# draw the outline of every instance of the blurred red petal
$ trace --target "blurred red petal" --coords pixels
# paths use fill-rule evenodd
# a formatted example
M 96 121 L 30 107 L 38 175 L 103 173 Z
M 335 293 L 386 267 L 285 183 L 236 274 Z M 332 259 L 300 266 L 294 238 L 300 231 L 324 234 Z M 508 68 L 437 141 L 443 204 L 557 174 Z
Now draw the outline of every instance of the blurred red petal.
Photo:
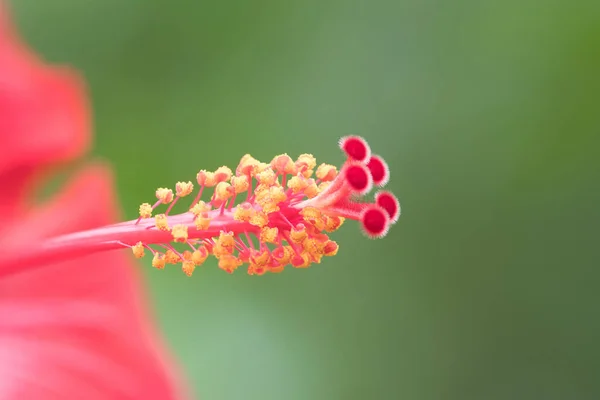
M 152 329 L 139 282 L 128 252 L 107 252 L 3 276 L 0 282 L 0 399 L 44 398 L 77 399 L 171 399 L 180 398 L 174 379 L 168 373 L 173 367 L 165 361 L 165 355 Z M 20 226 L 24 231 L 15 230 L 16 234 L 35 242 L 39 233 L 43 236 L 76 229 L 85 229 L 112 222 L 112 183 L 107 170 L 99 165 L 81 172 L 55 200 L 32 216 L 42 230 L 30 230 L 36 224 Z
M 89 116 L 83 83 L 75 73 L 65 68 L 48 67 L 22 44 L 10 24 L 7 12 L 0 0 L 0 180 L 5 188 L 10 188 L 11 196 L 4 196 L 0 202 L 0 214 L 11 215 L 24 201 L 31 178 L 34 174 L 47 166 L 71 160 L 83 154 L 87 150 L 90 141 Z
M 81 230 L 115 222 L 112 183 L 108 170 L 101 166 L 90 167 L 78 174 L 65 189 L 52 200 L 41 206 L 26 203 L 34 182 L 32 178 L 56 164 L 72 160 L 84 154 L 90 142 L 89 119 L 82 82 L 70 70 L 47 67 L 22 45 L 10 24 L 5 8 L 0 0 L 0 188 L 0 245 L 6 257 L 0 257 L 0 399 L 181 399 L 178 383 L 145 307 L 146 300 L 133 264 L 127 251 L 91 255 L 74 260 L 51 263 L 41 258 L 34 268 L 21 268 L 17 262 L 7 264 L 6 259 L 16 260 L 44 238 L 69 231 Z

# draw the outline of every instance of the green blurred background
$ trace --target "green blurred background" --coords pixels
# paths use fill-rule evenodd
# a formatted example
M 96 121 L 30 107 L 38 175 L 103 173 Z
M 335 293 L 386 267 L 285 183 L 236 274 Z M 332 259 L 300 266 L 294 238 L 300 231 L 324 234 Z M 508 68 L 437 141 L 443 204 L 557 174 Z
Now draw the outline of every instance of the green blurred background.
M 193 178 L 198 169 L 234 165 L 247 152 L 264 161 L 279 153 L 312 153 L 321 161 L 339 164 L 344 159 L 335 145 L 339 136 L 356 133 L 368 138 L 374 151 L 384 156 L 393 170 L 389 188 L 399 195 L 404 214 L 385 240 L 365 240 L 356 223 L 347 223 L 333 238 L 342 244 L 339 255 L 311 268 L 255 278 L 241 271 L 229 277 L 212 262 L 188 279 L 178 269 L 159 271 L 144 267 L 162 326 L 196 394 L 203 399 L 600 399 L 600 342 L 598 270 L 600 84 L 600 3 L 591 1 L 343 0 L 302 1 L 12 0 L 16 18 L 27 40 L 50 61 L 72 64 L 83 72 L 91 88 L 97 133 L 95 154 L 113 162 L 126 217 L 135 218 L 138 204 L 152 198 L 155 187 Z

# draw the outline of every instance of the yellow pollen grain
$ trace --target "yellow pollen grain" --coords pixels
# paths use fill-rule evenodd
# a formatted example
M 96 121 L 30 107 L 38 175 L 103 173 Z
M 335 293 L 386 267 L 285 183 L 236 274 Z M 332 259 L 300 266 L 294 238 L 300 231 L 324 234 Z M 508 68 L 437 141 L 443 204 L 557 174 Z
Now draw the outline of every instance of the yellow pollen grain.
M 139 206 L 139 214 L 141 218 L 150 218 L 152 215 L 152 206 L 148 203 L 144 203 Z
M 187 181 L 189 182 L 177 182 L 176 185 L 176 195 L 179 197 L 184 197 L 189 195 L 193 192 L 194 186 L 191 181 Z
M 182 271 L 189 277 L 191 277 L 196 267 L 194 263 L 191 261 L 190 261 L 187 260 L 182 263 Z
M 155 224 L 158 230 L 168 231 L 170 230 L 167 217 L 165 214 L 159 214 L 155 216 Z
M 231 179 L 231 183 L 233 187 L 236 194 L 238 194 L 247 191 L 249 187 L 249 181 L 247 176 L 233 176 Z
M 296 166 L 295 166 L 294 162 L 290 156 L 286 154 L 275 156 L 271 162 L 271 168 L 280 174 L 296 174 L 297 170 Z
M 304 193 L 308 198 L 312 198 L 318 195 L 319 191 L 318 187 L 313 179 L 309 179 L 307 187 L 304 189 Z
M 232 250 L 234 246 L 235 242 L 234 236 L 233 232 L 229 232 L 221 231 L 219 235 L 219 236 L 218 240 L 221 245 Z
M 337 254 L 339 247 L 337 243 L 337 242 L 329 240 L 325 244 L 323 251 L 325 256 L 334 256 Z
M 238 166 L 236 169 L 236 175 L 240 176 L 249 175 L 253 175 L 255 168 L 259 165 L 259 161 L 257 160 L 249 154 L 247 154 L 242 157 Z
M 257 176 L 257 175 L 270 168 L 270 164 L 261 162 L 259 162 L 254 166 L 253 170 L 253 174 L 256 178 Z
M 307 234 L 305 226 L 301 224 L 299 224 L 299 225 L 291 229 L 290 234 L 291 241 L 297 244 L 300 244 L 307 238 L 308 234 Z
M 335 166 L 328 164 L 324 164 L 324 163 L 320 165 L 319 166 L 316 171 L 316 177 L 322 181 L 326 182 L 327 181 L 332 181 L 337 175 L 337 169 Z
M 335 216 L 325 216 L 325 230 L 328 232 L 333 232 L 340 228 L 342 224 L 343 224 L 345 220 L 343 217 Z
M 220 166 L 214 173 L 215 182 L 217 183 L 227 181 L 229 181 L 232 176 L 232 172 L 230 168 L 226 166 Z
M 332 184 L 330 183 L 332 182 L 321 182 L 318 186 L 319 193 L 323 191 Z
M 291 264 L 296 268 L 308 268 L 311 264 L 311 258 L 310 254 L 306 252 L 302 252 L 300 255 L 301 259 L 302 259 L 302 263 Z
M 152 261 L 152 266 L 158 269 L 164 269 L 165 267 L 166 262 L 165 257 L 166 259 L 165 254 L 159 253 L 155 253 L 155 254 Z
M 211 187 L 215 186 L 216 183 L 215 176 L 214 172 L 210 172 L 205 170 L 200 170 L 202 171 L 199 171 L 196 177 L 197 181 L 200 186 Z
M 262 212 L 256 212 L 251 218 L 249 222 L 251 224 L 255 226 L 261 227 L 261 228 L 268 224 L 268 217 L 266 213 L 261 211 Z
M 188 229 L 187 225 L 182 224 L 178 224 L 173 227 L 172 231 L 172 235 L 175 242 L 185 243 L 187 241 L 188 237 Z
M 260 236 L 260 241 L 264 243 L 276 243 L 278 236 L 278 228 L 276 227 L 271 228 L 266 226 L 261 229 Z
M 205 247 L 201 247 L 193 252 L 191 257 L 191 261 L 197 266 L 199 266 L 203 264 L 207 258 L 208 256 L 208 252 Z
M 191 209 L 190 207 L 190 212 L 191 212 L 196 216 L 200 215 L 201 213 L 205 213 L 211 210 L 211 206 L 206 204 L 204 201 L 199 201 L 199 202 L 195 204 Z
M 174 197 L 173 192 L 171 189 L 163 188 L 158 188 L 155 193 L 156 197 L 162 204 L 166 204 L 170 203 L 173 199 Z
M 171 250 L 167 250 L 164 255 L 165 255 L 165 263 L 170 264 L 176 264 L 181 261 L 180 257 L 173 251 Z
M 287 184 L 288 188 L 292 189 L 293 193 L 298 193 L 302 191 L 308 186 L 309 182 L 301 175 L 298 175 L 291 178 L 290 179 Z
M 145 253 L 144 250 L 144 246 L 142 242 L 138 242 L 133 246 L 131 248 L 133 253 L 136 258 L 141 258 L 143 257 Z
M 287 200 L 287 196 L 284 191 L 284 189 L 280 186 L 274 186 L 270 188 L 269 192 L 270 198 L 271 196 L 272 201 L 278 204 Z
M 219 257 L 218 266 L 218 267 L 226 272 L 231 274 L 232 273 L 242 264 L 241 260 L 234 256 L 229 254 L 226 254 Z
M 235 207 L 234 216 L 234 220 L 244 222 L 249 222 L 256 215 L 256 211 L 250 203 L 243 203 Z
M 301 216 L 302 215 L 304 220 L 314 226 L 317 230 L 321 231 L 326 228 L 325 218 L 322 214 L 317 208 L 311 207 L 306 207 L 300 211 Z
M 197 230 L 204 230 L 208 229 L 210 225 L 211 219 L 209 218 L 207 213 L 202 213 L 194 218 L 194 223 Z
M 309 178 L 313 174 L 313 170 L 316 165 L 316 160 L 313 155 L 309 154 L 301 154 L 298 158 L 295 164 L 298 169 L 299 173 L 301 173 L 305 178 Z
M 276 175 L 272 169 L 268 168 L 257 174 L 256 178 L 261 185 L 270 186 L 274 184 L 277 178 L 277 176 Z
M 279 257 L 275 259 L 283 266 L 287 265 L 290 261 L 293 255 L 294 255 L 294 251 L 292 247 L 288 245 L 281 247 L 283 254 Z
M 215 190 L 215 198 L 220 201 L 222 202 L 228 199 L 233 195 L 231 186 L 229 183 L 222 181 L 217 184 Z
M 258 251 L 253 255 L 252 260 L 253 264 L 257 265 L 262 267 L 268 264 L 271 258 L 271 257 L 270 253 L 266 250 L 261 251 L 263 252 L 258 252 Z
M 269 201 L 265 201 L 262 206 L 262 211 L 267 214 L 268 214 L 279 211 L 280 209 L 277 204 L 273 201 L 269 199 L 267 200 Z

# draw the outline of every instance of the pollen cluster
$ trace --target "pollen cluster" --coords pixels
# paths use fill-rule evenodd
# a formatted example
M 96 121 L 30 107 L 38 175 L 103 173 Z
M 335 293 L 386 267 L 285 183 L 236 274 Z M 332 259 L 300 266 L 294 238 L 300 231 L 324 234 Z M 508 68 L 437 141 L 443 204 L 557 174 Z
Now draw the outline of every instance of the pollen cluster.
M 356 135 L 341 139 L 340 146 L 348 158 L 340 169 L 330 164 L 319 164 L 311 154 L 302 154 L 294 160 L 286 154 L 275 156 L 269 163 L 261 162 L 248 154 L 242 157 L 235 171 L 223 166 L 214 171 L 201 170 L 196 174 L 197 192 L 187 211 L 181 214 L 169 215 L 174 205 L 182 198 L 193 194 L 195 185 L 190 181 L 176 183 L 175 189 L 161 188 L 156 190 L 156 203 L 143 203 L 139 208 L 140 218 L 134 223 L 145 231 L 145 241 L 138 241 L 129 245 L 137 258 L 143 257 L 146 249 L 153 254 L 152 265 L 160 270 L 168 264 L 179 264 L 188 277 L 211 255 L 218 259 L 218 267 L 230 274 L 245 264 L 250 275 L 282 272 L 285 267 L 304 268 L 321 261 L 324 256 L 334 256 L 338 250 L 338 244 L 327 235 L 337 230 L 347 218 L 360 221 L 365 235 L 374 238 L 384 236 L 400 214 L 400 206 L 395 196 L 389 192 L 381 191 L 375 195 L 375 201 L 371 203 L 360 201 L 360 197 L 368 193 L 373 184 L 383 186 L 389 178 L 389 169 L 381 157 L 373 155 L 366 141 Z M 160 205 L 167 205 L 166 212 L 154 214 Z M 208 201 L 201 200 L 207 189 L 211 191 Z

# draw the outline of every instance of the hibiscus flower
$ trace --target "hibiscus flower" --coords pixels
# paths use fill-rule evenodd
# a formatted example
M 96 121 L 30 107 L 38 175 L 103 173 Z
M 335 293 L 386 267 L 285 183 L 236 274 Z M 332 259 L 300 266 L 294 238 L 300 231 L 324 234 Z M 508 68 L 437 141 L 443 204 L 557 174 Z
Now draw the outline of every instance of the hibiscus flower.
M 85 154 L 90 144 L 90 119 L 81 78 L 68 69 L 49 67 L 24 47 L 11 26 L 5 6 L 0 2 L 0 247 L 2 251 L 0 258 L 0 399 L 181 399 L 171 365 L 146 309 L 146 300 L 130 255 L 122 252 L 107 252 L 67 259 L 61 256 L 47 257 L 35 249 L 48 238 L 69 232 L 84 230 L 111 223 L 117 218 L 110 170 L 106 165 L 96 164 L 86 166 L 74 176 L 58 194 L 41 204 L 33 202 L 33 194 L 51 167 L 71 161 Z
M 306 268 L 338 253 L 339 245 L 328 237 L 348 219 L 359 221 L 366 236 L 381 239 L 398 219 L 401 207 L 394 193 L 379 189 L 371 202 L 364 199 L 374 186 L 384 187 L 391 176 L 383 158 L 373 154 L 366 140 L 357 136 L 344 137 L 338 142 L 347 159 L 340 167 L 318 162 L 311 154 L 302 154 L 294 160 L 286 154 L 277 155 L 269 162 L 262 162 L 246 153 L 234 170 L 224 166 L 214 171 L 200 170 L 193 181 L 176 182 L 173 188 L 157 188 L 155 202 L 141 204 L 138 219 L 115 224 L 117 218 L 109 167 L 98 163 L 85 166 L 56 196 L 40 205 L 32 201 L 32 193 L 50 167 L 84 156 L 90 142 L 89 118 L 80 79 L 70 70 L 47 67 L 20 44 L 8 23 L 6 12 L 0 9 L 0 239 L 3 254 L 0 258 L 0 399 L 181 399 L 172 370 L 146 311 L 139 280 L 126 252 L 117 250 L 129 248 L 138 259 L 150 251 L 154 267 L 161 269 L 177 263 L 188 277 L 212 255 L 217 259 L 219 268 L 231 274 L 243 264 L 250 275 L 282 272 L 286 267 Z M 182 212 L 176 213 L 174 206 L 181 207 L 188 196 L 193 199 Z

